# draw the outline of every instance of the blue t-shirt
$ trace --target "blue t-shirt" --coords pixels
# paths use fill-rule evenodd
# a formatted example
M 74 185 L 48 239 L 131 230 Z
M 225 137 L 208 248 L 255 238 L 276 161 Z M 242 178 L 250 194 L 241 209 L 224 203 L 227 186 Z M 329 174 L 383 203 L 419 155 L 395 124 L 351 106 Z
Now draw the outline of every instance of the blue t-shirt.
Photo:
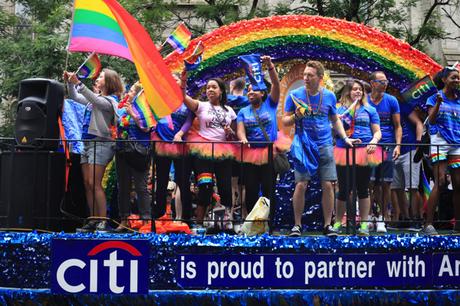
M 227 105 L 231 107 L 234 111 L 237 115 L 238 114 L 240 110 L 244 107 L 248 106 L 250 103 L 247 97 L 248 96 L 243 96 L 227 95 Z
M 402 144 L 416 143 L 416 128 L 414 124 L 409 120 L 409 116 L 415 108 L 415 106 L 408 103 L 402 103 L 400 106 L 401 123 L 402 131 Z M 412 150 L 414 150 L 417 148 L 414 146 L 401 146 L 401 154 L 404 154 Z
M 311 103 L 310 106 L 313 112 L 302 118 L 300 123 L 296 120 L 296 125 L 301 124 L 302 126 L 307 132 L 311 139 L 318 147 L 327 146 L 333 146 L 331 128 L 329 117 L 337 114 L 336 107 L 336 97 L 332 92 L 322 87 L 323 95 L 320 109 L 317 108 L 320 100 L 320 93 L 314 96 L 308 96 Z M 286 98 L 285 105 L 285 112 L 295 112 L 296 107 L 291 97 L 291 94 L 297 98 L 307 103 L 307 97 L 306 88 L 303 86 L 290 92 Z
M 439 132 L 444 139 L 450 144 L 456 144 L 460 145 L 460 97 L 454 100 L 450 100 L 445 96 L 444 92 L 441 92 L 442 97 L 443 101 L 440 106 L 436 121 L 434 125 L 430 126 L 430 134 L 433 135 Z M 435 94 L 428 98 L 426 105 L 429 107 L 433 107 L 436 103 L 436 94 Z
M 89 102 L 86 106 L 84 113 L 83 122 L 82 135 L 82 139 L 93 139 L 97 136 L 88 133 L 89 126 L 92 112 L 92 104 L 90 103 Z
M 275 141 L 277 138 L 277 121 L 276 114 L 278 102 L 272 101 L 270 94 L 265 101 L 260 105 L 259 109 L 254 110 L 252 105 L 248 105 L 240 110 L 237 116 L 237 123 L 241 122 L 245 125 L 246 136 L 249 141 L 267 141 L 260 127 L 262 125 L 271 141 Z M 252 144 L 251 147 L 261 147 L 266 145 L 260 144 Z M 260 126 L 255 116 L 254 111 L 259 115 Z
M 118 139 L 122 139 L 141 140 L 146 140 L 141 142 L 140 143 L 145 146 L 149 146 L 149 142 L 147 140 L 150 140 L 150 132 L 146 132 L 139 128 L 136 123 L 134 119 L 130 116 L 128 114 L 125 108 L 117 110 L 119 117 L 117 128 Z M 127 118 L 129 116 L 128 126 L 121 126 L 120 123 L 123 118 Z M 118 146 L 120 147 L 122 143 Z
M 175 135 L 182 127 L 186 121 L 188 116 L 192 113 L 183 103 L 174 113 L 159 120 L 156 128 L 156 132 L 161 139 L 165 141 L 172 141 Z
M 360 139 L 364 143 L 368 143 L 372 140 L 373 136 L 372 128 L 372 124 L 380 124 L 380 120 L 378 115 L 374 107 L 369 105 L 363 106 L 362 104 L 357 110 L 355 116 L 355 120 L 354 131 L 350 138 L 356 139 Z M 337 138 L 336 145 L 338 147 L 344 148 L 348 146 L 345 143 L 342 139 Z M 348 108 L 344 106 L 338 107 L 337 113 L 340 115 L 344 113 Z
M 384 144 L 387 143 L 396 143 L 395 137 L 393 120 L 392 119 L 392 115 L 400 113 L 399 103 L 395 97 L 389 94 L 385 93 L 383 97 L 379 104 L 374 104 L 371 100 L 370 95 L 368 95 L 368 100 L 369 104 L 375 108 L 379 116 L 380 120 L 380 125 L 382 136 L 380 143 Z

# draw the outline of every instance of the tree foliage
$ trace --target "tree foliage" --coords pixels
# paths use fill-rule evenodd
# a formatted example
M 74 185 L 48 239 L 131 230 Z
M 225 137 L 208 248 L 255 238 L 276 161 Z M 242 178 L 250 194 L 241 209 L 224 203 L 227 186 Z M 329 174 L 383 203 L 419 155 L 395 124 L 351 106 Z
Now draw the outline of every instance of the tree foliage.
M 444 32 L 438 22 L 439 14 L 452 14 L 452 10 L 446 10 L 449 4 L 458 4 L 459 0 L 433 0 L 431 6 L 426 11 L 426 16 L 422 21 L 420 27 L 412 28 L 407 25 L 409 8 L 420 5 L 420 1 L 412 0 L 400 0 L 398 6 L 394 0 L 310 0 L 278 1 L 276 5 L 268 6 L 257 0 L 120 0 L 121 4 L 143 24 L 158 44 L 162 43 L 169 32 L 180 22 L 185 22 L 196 37 L 220 26 L 241 20 L 283 14 L 316 14 L 344 19 L 378 27 L 420 48 L 434 39 L 442 38 L 450 34 Z M 66 46 L 70 29 L 72 4 L 72 0 L 9 0 L 23 5 L 24 14 L 16 15 L 0 9 L 0 96 L 17 95 L 19 80 L 32 77 L 40 77 L 60 79 L 63 69 L 74 70 L 81 64 L 86 55 L 77 53 L 70 54 L 67 59 Z M 117 70 L 125 79 L 128 84 L 137 78 L 134 65 L 124 60 L 106 56 L 101 56 L 104 67 L 110 66 Z M 452 22 L 459 22 L 454 17 Z

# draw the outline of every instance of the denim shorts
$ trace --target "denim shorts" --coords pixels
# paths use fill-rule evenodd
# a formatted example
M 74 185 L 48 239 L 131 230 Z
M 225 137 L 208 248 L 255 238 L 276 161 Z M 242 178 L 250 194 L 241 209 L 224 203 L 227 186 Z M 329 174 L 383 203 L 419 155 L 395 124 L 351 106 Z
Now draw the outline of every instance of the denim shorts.
M 392 182 L 393 180 L 394 163 L 392 159 L 393 159 L 393 154 L 394 148 L 392 147 L 383 147 L 383 148 L 387 153 L 386 160 L 384 160 L 381 164 L 377 166 L 372 169 L 371 176 L 370 180 L 376 182 L 374 183 L 387 182 Z
M 84 142 L 84 146 L 83 150 L 81 154 L 81 159 L 80 164 L 92 164 L 101 165 L 105 166 L 111 161 L 114 155 L 115 151 L 115 142 L 107 142 L 107 139 L 98 137 L 93 139 L 95 142 L 90 141 Z M 106 141 L 98 142 L 102 140 Z
M 333 146 L 325 146 L 319 148 L 320 161 L 318 170 L 320 179 L 322 181 L 336 181 L 337 179 L 336 165 L 333 152 Z M 295 174 L 295 181 L 296 183 L 304 181 L 311 181 L 311 176 L 307 173 L 301 173 L 296 170 L 294 174 Z

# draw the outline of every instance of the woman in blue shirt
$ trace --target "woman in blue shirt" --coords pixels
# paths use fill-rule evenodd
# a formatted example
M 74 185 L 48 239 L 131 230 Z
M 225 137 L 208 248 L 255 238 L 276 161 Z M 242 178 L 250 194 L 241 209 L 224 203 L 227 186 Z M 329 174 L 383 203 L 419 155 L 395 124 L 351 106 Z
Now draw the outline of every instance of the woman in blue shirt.
M 119 215 L 121 219 L 121 224 L 114 232 L 122 232 L 127 231 L 128 217 L 130 214 L 130 202 L 132 182 L 136 192 L 140 218 L 141 218 L 145 226 L 151 218 L 151 195 L 147 188 L 151 157 L 149 153 L 150 129 L 141 125 L 140 119 L 132 109 L 132 104 L 136 97 L 142 89 L 142 85 L 137 81 L 131 88 L 123 101 L 119 104 L 119 108 L 118 112 L 119 118 L 117 129 L 117 138 L 123 140 L 128 140 L 130 141 L 119 142 L 116 154 L 116 165 L 118 188 L 118 199 Z
M 275 175 L 273 169 L 268 162 L 268 143 L 250 143 L 253 142 L 275 142 L 278 138 L 278 133 L 276 115 L 280 93 L 280 86 L 277 72 L 269 56 L 262 56 L 261 59 L 269 68 L 268 70 L 272 84 L 269 96 L 266 91 L 254 91 L 252 85 L 249 85 L 247 94 L 250 104 L 239 111 L 237 118 L 237 134 L 244 146 L 242 151 L 244 175 L 243 181 L 246 189 L 246 208 L 248 213 L 251 211 L 259 196 L 259 190 L 262 190 L 262 196 L 271 198 L 274 185 Z M 276 143 L 273 150 L 276 154 Z
M 370 106 L 364 94 L 364 86 L 359 80 L 353 80 L 347 82 L 342 91 L 342 95 L 340 101 L 341 105 L 337 111 L 344 125 L 348 137 L 354 141 L 355 145 L 354 149 L 348 149 L 348 163 L 347 160 L 347 144 L 341 139 L 337 139 L 334 154 L 337 166 L 339 191 L 336 209 L 336 221 L 333 227 L 339 230 L 341 226 L 341 220 L 345 211 L 345 203 L 350 194 L 352 183 L 350 180 L 352 174 L 353 150 L 355 151 L 356 175 L 355 179 L 359 201 L 359 206 L 361 221 L 359 234 L 364 235 L 369 235 L 368 223 L 363 221 L 368 220 L 370 201 L 368 188 L 371 174 L 371 166 L 376 165 L 381 158 L 382 154 L 381 148 L 376 146 L 381 138 L 380 123 L 379 117 L 374 107 Z M 365 144 L 360 146 L 360 143 Z
M 460 82 L 459 71 L 450 67 L 446 67 L 440 72 L 442 91 L 428 98 L 427 103 L 429 116 L 431 148 L 431 160 L 433 165 L 434 185 L 427 204 L 426 225 L 424 229 L 424 233 L 430 235 L 438 234 L 433 226 L 434 211 L 439 199 L 439 191 L 446 183 L 446 173 L 448 166 L 452 182 L 453 188 L 453 198 L 455 219 L 460 220 L 460 113 L 460 95 L 459 90 Z M 460 223 L 456 222 L 454 229 L 455 232 L 460 232 Z

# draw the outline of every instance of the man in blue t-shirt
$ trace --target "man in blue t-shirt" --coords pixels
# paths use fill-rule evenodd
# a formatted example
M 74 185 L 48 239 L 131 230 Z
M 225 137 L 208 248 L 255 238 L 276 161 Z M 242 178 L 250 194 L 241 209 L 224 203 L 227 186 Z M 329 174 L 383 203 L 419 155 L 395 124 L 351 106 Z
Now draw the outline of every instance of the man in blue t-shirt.
M 347 137 L 341 122 L 338 118 L 336 110 L 336 99 L 335 94 L 320 86 L 322 80 L 324 75 L 324 67 L 320 62 L 314 61 L 309 61 L 306 65 L 303 78 L 304 78 L 305 86 L 290 92 L 285 101 L 285 113 L 283 119 L 283 125 L 288 126 L 295 124 L 305 129 L 308 135 L 318 148 L 320 157 L 318 170 L 320 177 L 322 189 L 322 204 L 324 223 L 323 233 L 328 236 L 335 236 L 339 233 L 331 226 L 332 213 L 334 208 L 334 190 L 332 182 L 337 180 L 336 166 L 333 154 L 333 144 L 330 121 L 339 137 L 344 140 L 347 145 L 353 146 L 352 141 Z M 302 231 L 301 218 L 305 204 L 305 194 L 309 182 L 311 178 L 309 173 L 302 173 L 296 170 L 295 175 L 296 186 L 293 197 L 293 205 L 295 224 L 291 231 L 290 236 L 300 236 Z M 292 96 L 297 99 L 308 105 L 308 111 L 302 114 L 295 104 Z
M 407 144 L 413 144 L 421 142 L 423 131 L 423 124 L 421 120 L 421 112 L 409 103 L 402 103 L 400 106 L 400 115 L 402 130 L 402 144 L 399 158 L 395 161 L 394 170 L 394 176 L 391 184 L 391 188 L 393 195 L 393 200 L 392 205 L 399 208 L 399 216 L 393 216 L 393 220 L 409 220 L 411 215 L 413 219 L 421 220 L 422 199 L 418 189 L 420 176 L 421 162 L 413 162 L 414 156 L 416 152 L 416 146 Z M 398 225 L 399 228 L 411 226 L 421 226 L 421 224 L 407 224 L 405 222 Z M 406 190 L 409 190 L 410 206 L 407 200 Z M 411 213 L 408 212 L 410 207 Z
M 386 158 L 380 165 L 373 169 L 370 182 L 374 182 L 374 190 L 373 195 L 374 201 L 380 205 L 381 211 L 385 220 L 389 220 L 389 216 L 388 205 L 390 201 L 390 185 L 393 179 L 393 175 L 394 161 L 400 156 L 400 147 L 402 136 L 402 129 L 400 123 L 400 113 L 399 104 L 396 98 L 389 94 L 385 93 L 388 85 L 388 80 L 384 72 L 380 71 L 375 71 L 370 76 L 371 93 L 368 97 L 369 104 L 374 107 L 379 115 L 382 137 L 379 144 L 384 145 L 383 149 L 386 153 Z M 377 223 L 377 232 L 386 233 L 385 223 L 381 220 L 382 216 L 380 216 L 380 220 Z

